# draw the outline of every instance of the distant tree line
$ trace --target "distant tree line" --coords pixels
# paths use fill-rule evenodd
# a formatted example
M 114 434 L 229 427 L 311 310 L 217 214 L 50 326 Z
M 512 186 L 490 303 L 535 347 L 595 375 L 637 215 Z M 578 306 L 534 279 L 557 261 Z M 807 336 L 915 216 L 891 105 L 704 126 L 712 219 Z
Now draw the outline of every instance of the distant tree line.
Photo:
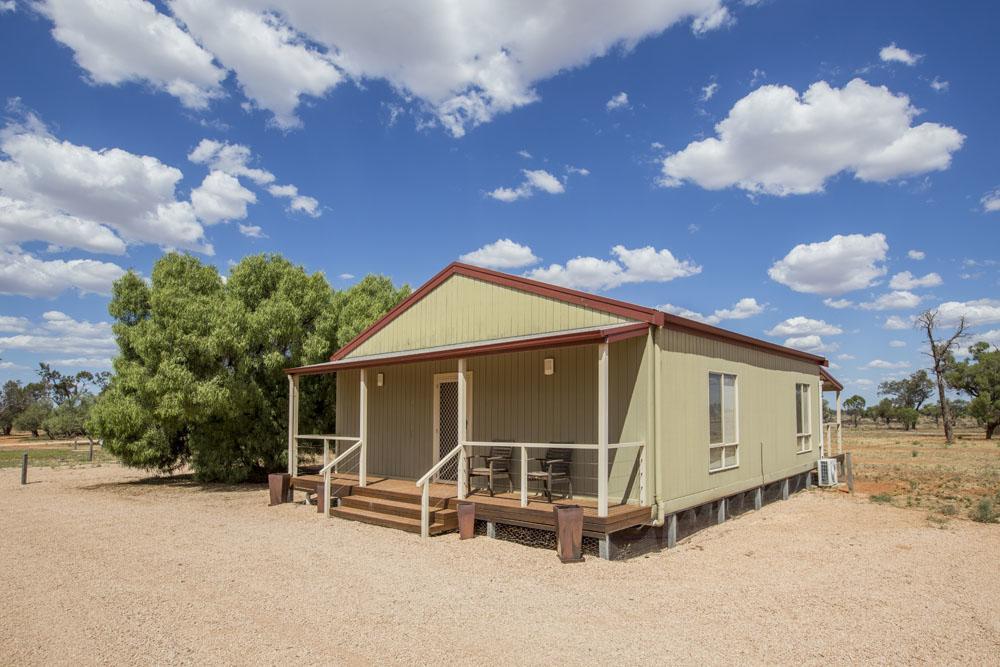
M 908 430 L 916 427 L 920 416 L 934 419 L 935 425 L 944 425 L 947 442 L 952 442 L 952 430 L 960 417 L 971 417 L 985 430 L 985 439 L 991 439 L 1000 425 L 1000 350 L 982 341 L 969 346 L 966 357 L 961 361 L 956 360 L 957 343 L 967 336 L 964 320 L 960 321 L 954 332 L 943 341 L 936 336 L 937 324 L 935 312 L 929 311 L 918 318 L 918 326 L 928 329 L 929 349 L 928 355 L 933 361 L 934 380 L 926 370 L 919 370 L 905 378 L 883 381 L 878 387 L 878 395 L 886 397 L 875 405 L 867 406 L 864 397 L 855 394 L 844 401 L 843 407 L 856 428 L 863 417 L 889 424 L 895 420 Z M 969 400 L 947 398 L 946 389 L 967 396 Z M 940 398 L 935 404 L 926 402 L 936 393 Z
M 91 411 L 89 425 L 104 439 L 105 447 L 130 466 L 167 473 L 189 464 L 200 480 L 234 482 L 258 478 L 286 467 L 287 385 L 286 368 L 329 360 L 330 355 L 409 294 L 409 286 L 395 287 L 388 277 L 370 275 L 346 291 L 335 291 L 320 272 L 311 274 L 278 255 L 251 255 L 232 267 L 226 279 L 214 268 L 187 254 L 168 253 L 155 262 L 149 283 L 131 271 L 115 282 L 109 310 L 118 347 L 113 376 Z M 303 380 L 299 419 L 303 432 L 334 432 L 335 379 L 331 376 L 315 376 Z
M 51 368 L 49 364 L 41 363 L 37 372 L 39 380 L 25 384 L 14 380 L 7 381 L 0 390 L 0 430 L 7 436 L 15 429 L 29 432 L 37 438 L 43 431 L 51 439 L 92 437 L 88 426 L 89 414 L 98 394 L 106 387 L 110 378 L 110 373 L 81 371 L 73 375 L 65 375 Z

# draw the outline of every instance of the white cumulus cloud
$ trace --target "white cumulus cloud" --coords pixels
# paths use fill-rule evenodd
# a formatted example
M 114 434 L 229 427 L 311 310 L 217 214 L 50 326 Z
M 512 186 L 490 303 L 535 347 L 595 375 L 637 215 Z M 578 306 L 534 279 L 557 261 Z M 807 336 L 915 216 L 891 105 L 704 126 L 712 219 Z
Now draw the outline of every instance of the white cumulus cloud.
M 842 333 L 843 329 L 836 325 L 828 323 L 823 320 L 815 319 L 802 316 L 797 316 L 786 319 L 777 324 L 765 333 L 770 336 L 791 336 L 820 335 L 837 335 Z
M 915 276 L 909 271 L 905 271 L 900 273 L 895 274 L 890 281 L 889 286 L 895 290 L 909 290 L 919 288 L 933 287 L 941 285 L 943 281 L 940 275 L 933 272 L 919 278 Z
M 910 259 L 917 260 L 922 260 L 926 258 L 926 253 L 922 251 L 914 249 L 910 249 L 907 254 Z
M 530 197 L 537 191 L 541 191 L 551 194 L 560 194 L 565 192 L 565 186 L 559 179 L 546 170 L 522 170 L 524 179 L 520 185 L 515 188 L 499 187 L 488 193 L 488 197 L 507 203 Z
M 1000 211 L 1000 187 L 984 194 L 980 201 L 984 211 L 987 212 L 995 212 Z
M 875 233 L 867 236 L 861 234 L 835 235 L 829 241 L 797 245 L 782 259 L 774 263 L 768 271 L 769 276 L 777 282 L 799 292 L 836 295 L 868 287 L 887 272 L 884 262 L 889 247 L 884 234 Z
M 707 315 L 685 308 L 669 304 L 663 304 L 657 307 L 659 310 L 690 319 L 714 325 L 726 320 L 739 320 L 755 316 L 763 312 L 766 308 L 766 304 L 759 303 L 755 298 L 746 297 L 739 300 L 730 308 L 717 309 L 712 313 Z
M 247 216 L 247 206 L 256 202 L 256 197 L 253 192 L 242 186 L 236 178 L 222 171 L 212 171 L 205 178 L 200 186 L 191 192 L 191 201 L 196 214 L 201 220 L 210 225 L 223 221 L 243 219 Z
M 93 84 L 119 85 L 126 82 L 141 82 L 178 98 L 184 106 L 196 109 L 205 108 L 211 99 L 222 96 L 221 84 L 227 73 L 213 63 L 213 56 L 201 46 L 170 17 L 158 12 L 153 4 L 144 0 L 44 0 L 35 6 L 54 23 L 52 33 L 54 38 L 71 49 L 79 66 L 86 71 Z
M 892 315 L 887 318 L 883 324 L 883 328 L 887 330 L 900 330 L 911 329 L 913 326 L 913 319 L 908 320 L 896 315 Z
M 74 289 L 83 294 L 90 293 L 110 295 L 112 283 L 124 274 L 124 270 L 116 264 L 86 259 L 60 260 L 42 260 L 16 247 L 0 248 L 0 294 L 17 295 L 29 297 L 54 297 L 67 290 Z
M 969 327 L 1000 322 L 1000 299 L 983 298 L 964 302 L 952 301 L 945 302 L 937 306 L 938 320 L 942 325 L 954 325 L 959 321 L 960 317 L 964 316 Z
M 628 49 L 680 22 L 690 22 L 697 35 L 728 25 L 732 19 L 721 0 L 637 0 L 625 3 L 595 3 L 582 8 L 573 0 L 513 4 L 481 1 L 455 2 L 448 0 L 393 4 L 390 11 L 379 3 L 304 2 L 300 0 L 168 0 L 162 5 L 184 24 L 186 41 L 171 34 L 178 25 L 172 18 L 148 12 L 152 4 L 135 0 L 102 0 L 110 8 L 104 12 L 67 11 L 49 14 L 57 30 L 81 35 L 72 45 L 80 63 L 96 81 L 105 72 L 100 61 L 114 59 L 123 63 L 124 75 L 162 88 L 175 78 L 210 97 L 221 78 L 219 68 L 233 72 L 238 85 L 254 106 L 268 110 L 279 128 L 297 127 L 302 102 L 321 97 L 344 81 L 381 80 L 424 109 L 453 136 L 461 136 L 470 128 L 540 99 L 535 85 L 559 73 L 588 63 L 620 47 Z M 152 22 L 165 34 L 147 34 Z M 161 59 L 173 65 L 161 71 L 155 68 Z M 121 35 L 120 23 L 136 34 Z M 60 5 L 72 7 L 72 0 L 61 0 Z M 128 21 L 133 13 L 143 19 Z M 122 5 L 132 12 L 115 11 Z
M 787 338 L 783 344 L 786 347 L 797 349 L 816 354 L 835 351 L 839 346 L 835 343 L 825 343 L 820 335 L 814 335 L 797 336 Z
M 667 282 L 678 278 L 692 276 L 701 272 L 702 267 L 688 260 L 679 260 L 667 249 L 657 250 L 651 246 L 634 249 L 629 249 L 617 244 L 612 250 L 615 259 L 606 260 L 594 257 L 579 256 L 561 264 L 555 264 L 532 270 L 528 276 L 542 281 L 579 289 L 606 290 L 628 283 L 653 282 Z
M 607 101 L 606 106 L 607 110 L 611 111 L 624 108 L 629 108 L 630 104 L 628 95 L 626 92 L 622 91 L 613 96 Z
M 883 294 L 871 301 L 861 303 L 860 308 L 867 310 L 873 310 L 877 311 L 886 310 L 901 310 L 914 308 L 920 304 L 923 298 L 921 296 L 905 290 L 894 290 L 894 291 Z
M 861 180 L 879 182 L 948 168 L 952 154 L 962 146 L 965 136 L 953 128 L 933 122 L 912 124 L 919 111 L 905 94 L 894 94 L 883 86 L 874 86 L 856 78 L 840 89 L 820 80 L 800 95 L 790 86 L 764 85 L 737 102 L 715 129 L 717 136 L 690 143 L 687 147 L 663 158 L 661 184 L 672 187 L 689 181 L 709 190 L 737 187 L 752 193 L 783 196 L 821 192 L 827 180 L 844 171 Z
M 541 260 L 534 254 L 529 246 L 519 244 L 508 238 L 506 239 L 499 239 L 493 243 L 487 244 L 474 251 L 461 255 L 458 260 L 467 263 L 497 269 L 510 269 L 526 267 L 537 263 Z
M 884 62 L 898 62 L 910 66 L 915 65 L 923 56 L 919 54 L 915 54 L 904 48 L 897 46 L 894 42 L 881 48 L 879 52 L 880 59 Z
M 873 359 L 863 366 L 863 368 L 876 369 L 905 369 L 910 367 L 910 362 L 904 361 L 892 362 L 880 359 Z
M 205 243 L 203 230 L 190 203 L 176 198 L 176 187 L 183 175 L 181 171 L 151 156 L 134 154 L 118 148 L 95 149 L 61 140 L 51 135 L 38 118 L 28 113 L 23 123 L 10 123 L 0 134 L 0 150 L 7 159 L 0 159 L 0 190 L 4 194 L 3 207 L 12 215 L 0 217 L 3 238 L 10 240 L 45 240 L 58 246 L 75 247 L 92 251 L 122 253 L 125 243 L 146 243 L 211 253 L 211 247 Z M 34 236 L 23 229 L 33 219 L 40 224 Z

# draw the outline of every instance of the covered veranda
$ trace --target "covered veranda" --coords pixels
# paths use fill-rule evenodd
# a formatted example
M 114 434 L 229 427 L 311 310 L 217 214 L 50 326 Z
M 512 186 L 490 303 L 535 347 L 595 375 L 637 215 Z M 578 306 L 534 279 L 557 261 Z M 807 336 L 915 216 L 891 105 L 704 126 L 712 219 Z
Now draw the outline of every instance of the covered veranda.
M 648 390 L 652 383 L 652 337 L 647 323 L 631 323 L 485 341 L 405 352 L 362 356 L 289 369 L 288 472 L 295 478 L 311 478 L 318 487 L 333 490 L 323 495 L 324 513 L 331 514 L 335 499 L 349 494 L 374 496 L 420 503 L 420 534 L 430 535 L 437 513 L 465 499 L 477 502 L 477 519 L 543 528 L 552 527 L 552 503 L 570 502 L 583 506 L 586 533 L 602 535 L 648 521 L 646 422 Z M 299 433 L 299 397 L 302 377 L 337 373 L 337 431 L 334 435 Z M 572 463 L 567 466 L 574 490 L 573 498 L 539 496 L 543 486 L 531 481 L 546 450 L 569 451 Z M 509 488 L 495 488 L 493 493 L 470 487 L 469 466 L 498 447 L 510 448 Z M 300 448 L 307 444 L 322 445 L 322 459 L 313 470 L 300 469 Z M 481 487 L 484 479 L 473 477 L 470 485 Z

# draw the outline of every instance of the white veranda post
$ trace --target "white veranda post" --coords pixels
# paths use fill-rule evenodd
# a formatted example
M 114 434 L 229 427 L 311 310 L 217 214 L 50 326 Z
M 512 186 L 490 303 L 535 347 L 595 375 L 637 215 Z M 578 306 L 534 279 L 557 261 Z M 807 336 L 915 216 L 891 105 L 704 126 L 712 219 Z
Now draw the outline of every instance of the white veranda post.
M 467 497 L 467 461 L 465 447 L 467 440 L 467 366 L 466 358 L 460 358 L 458 362 L 457 385 L 457 403 L 457 440 L 460 447 L 457 469 L 457 495 L 461 500 Z
M 359 438 L 361 442 L 361 446 L 359 456 L 359 486 L 365 487 L 367 480 L 367 454 L 368 434 L 367 413 L 368 401 L 367 378 L 366 369 L 362 368 L 360 372 L 359 405 L 360 405 L 359 426 Z
M 297 447 L 298 425 L 299 389 L 299 376 L 295 375 L 289 375 L 289 385 L 288 431 L 288 472 L 293 476 L 297 476 Z
M 608 516 L 608 455 L 609 433 L 608 386 L 608 343 L 601 343 L 598 347 L 598 476 L 598 517 L 604 517 Z

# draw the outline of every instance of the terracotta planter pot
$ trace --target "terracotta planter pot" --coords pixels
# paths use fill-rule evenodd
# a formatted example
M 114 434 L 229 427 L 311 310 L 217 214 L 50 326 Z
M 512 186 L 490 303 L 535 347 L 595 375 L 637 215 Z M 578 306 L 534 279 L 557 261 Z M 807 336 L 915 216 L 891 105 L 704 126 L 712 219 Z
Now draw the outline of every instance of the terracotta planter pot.
M 269 505 L 272 506 L 289 501 L 291 475 L 287 473 L 274 473 L 268 475 L 269 493 L 270 501 Z
M 577 505 L 554 505 L 555 517 L 555 529 L 557 544 L 556 550 L 559 558 L 563 563 L 582 562 L 583 508 Z
M 460 540 L 475 538 L 475 503 L 466 501 L 457 501 L 457 512 Z

